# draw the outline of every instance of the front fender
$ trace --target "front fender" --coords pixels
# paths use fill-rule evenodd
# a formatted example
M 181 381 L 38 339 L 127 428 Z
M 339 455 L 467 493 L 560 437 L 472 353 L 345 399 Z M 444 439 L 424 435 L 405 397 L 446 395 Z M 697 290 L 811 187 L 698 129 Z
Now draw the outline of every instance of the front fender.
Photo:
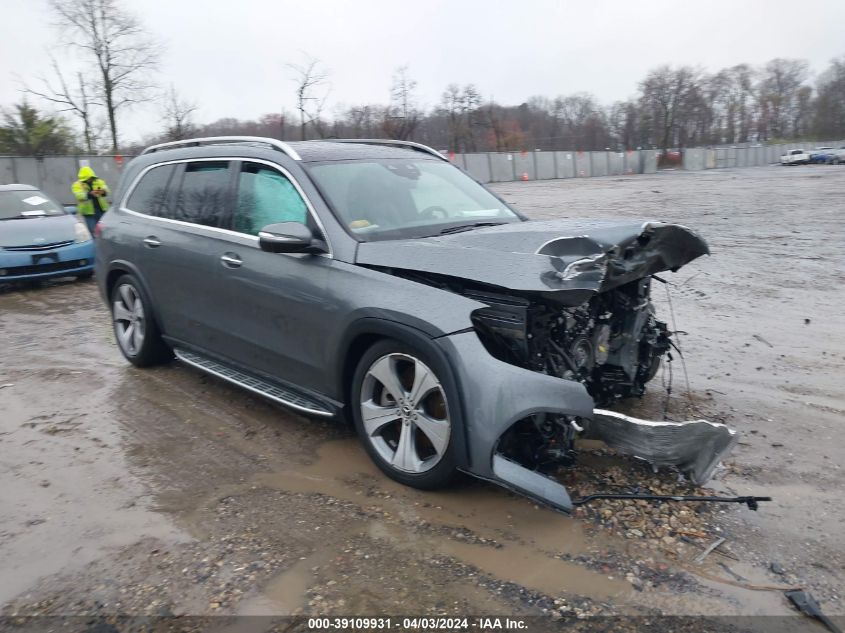
M 503 433 L 519 420 L 533 414 L 542 412 L 581 417 L 590 417 L 595 403 L 583 384 L 546 375 L 503 362 L 489 354 L 473 330 L 439 338 L 436 342 L 447 356 L 456 375 L 465 409 L 465 424 L 470 453 L 469 471 L 484 478 L 496 478 L 493 469 L 493 456 L 499 439 Z

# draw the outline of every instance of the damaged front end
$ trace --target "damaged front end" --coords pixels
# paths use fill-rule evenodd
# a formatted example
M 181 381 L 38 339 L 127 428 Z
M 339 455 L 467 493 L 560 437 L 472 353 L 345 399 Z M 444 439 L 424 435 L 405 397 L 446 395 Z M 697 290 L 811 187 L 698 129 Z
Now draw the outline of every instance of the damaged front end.
M 396 245 L 361 244 L 361 262 L 402 277 L 463 295 L 483 305 L 472 313 L 473 332 L 441 338 L 459 369 L 468 405 L 467 430 L 471 452 L 469 471 L 568 512 L 574 504 L 564 487 L 545 474 L 574 463 L 576 440 L 597 439 L 618 451 L 640 458 L 655 466 L 674 466 L 698 486 L 706 482 L 737 441 L 735 432 L 720 424 L 700 420 L 684 422 L 641 420 L 605 409 L 622 398 L 641 397 L 673 347 L 671 330 L 658 318 L 651 300 L 652 280 L 657 273 L 678 268 L 709 251 L 705 242 L 688 228 L 664 223 L 568 222 L 521 223 L 401 244 L 401 261 Z

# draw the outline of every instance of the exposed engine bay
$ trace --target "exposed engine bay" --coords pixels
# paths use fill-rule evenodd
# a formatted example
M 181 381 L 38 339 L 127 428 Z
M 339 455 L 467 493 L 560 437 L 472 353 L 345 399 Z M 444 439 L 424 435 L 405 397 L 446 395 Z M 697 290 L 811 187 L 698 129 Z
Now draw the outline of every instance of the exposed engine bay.
M 485 346 L 494 356 L 511 363 L 546 374 L 583 383 L 598 406 L 603 406 L 619 398 L 642 395 L 647 382 L 655 376 L 663 356 L 670 348 L 669 334 L 665 323 L 658 320 L 650 300 L 650 278 L 643 278 L 597 295 L 578 307 L 564 307 L 549 301 L 538 301 L 469 291 L 464 294 L 491 306 L 474 312 L 473 321 Z
M 562 305 L 549 298 L 500 293 L 465 281 L 401 271 L 402 276 L 458 293 L 488 305 L 472 313 L 473 323 L 477 333 L 489 353 L 502 361 L 541 373 L 582 383 L 598 407 L 603 407 L 623 398 L 643 396 L 648 382 L 655 377 L 664 359 L 671 359 L 671 334 L 665 322 L 658 319 L 650 297 L 652 277 L 638 279 L 593 296 L 579 306 Z M 498 454 L 529 469 L 547 472 L 575 464 L 575 439 L 597 439 L 622 452 L 643 458 L 655 466 L 675 466 L 695 484 L 707 482 L 720 458 L 732 449 L 737 439 L 735 433 L 723 425 L 701 420 L 680 422 L 640 420 L 597 407 L 591 420 L 540 412 L 519 420 L 500 438 Z

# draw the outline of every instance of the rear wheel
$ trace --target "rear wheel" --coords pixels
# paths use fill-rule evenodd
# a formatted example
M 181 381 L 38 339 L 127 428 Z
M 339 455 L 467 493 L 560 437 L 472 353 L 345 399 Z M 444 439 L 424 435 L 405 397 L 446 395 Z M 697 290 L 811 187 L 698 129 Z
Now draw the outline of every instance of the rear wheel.
M 451 394 L 436 372 L 438 365 L 428 354 L 393 340 L 384 340 L 371 347 L 363 356 L 354 375 L 352 389 L 352 409 L 356 429 L 368 453 L 382 471 L 396 481 L 416 488 L 429 489 L 443 487 L 451 481 L 456 471 L 455 442 L 450 406 L 457 406 L 457 394 Z
M 164 343 L 152 314 L 151 305 L 140 284 L 134 276 L 126 273 L 115 282 L 111 294 L 111 305 L 114 331 L 118 346 L 127 360 L 137 367 L 145 367 L 165 362 L 172 357 L 172 350 Z

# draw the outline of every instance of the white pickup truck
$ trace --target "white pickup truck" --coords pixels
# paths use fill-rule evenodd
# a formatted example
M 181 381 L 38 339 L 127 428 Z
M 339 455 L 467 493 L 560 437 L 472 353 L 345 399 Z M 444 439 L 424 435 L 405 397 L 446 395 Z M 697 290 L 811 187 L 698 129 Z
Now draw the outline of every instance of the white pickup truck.
M 794 149 L 788 151 L 786 154 L 782 155 L 780 159 L 781 165 L 797 165 L 808 164 L 810 160 L 810 155 L 803 149 Z

